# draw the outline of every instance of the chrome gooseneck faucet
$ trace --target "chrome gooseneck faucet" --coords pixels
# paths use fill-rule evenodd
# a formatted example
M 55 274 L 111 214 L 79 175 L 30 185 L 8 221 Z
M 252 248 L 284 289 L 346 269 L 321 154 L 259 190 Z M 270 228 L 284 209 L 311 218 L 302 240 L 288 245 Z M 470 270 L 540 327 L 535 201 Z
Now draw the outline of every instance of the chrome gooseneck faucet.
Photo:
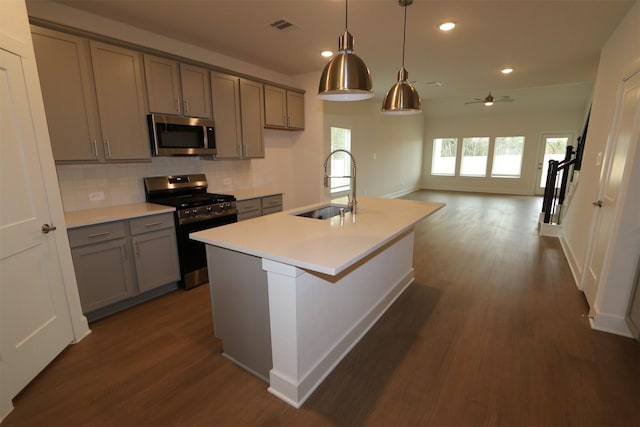
M 356 162 L 354 157 L 349 151 L 342 149 L 338 149 L 331 152 L 327 157 L 324 162 L 324 186 L 325 188 L 329 187 L 329 179 L 334 178 L 350 178 L 352 183 L 351 188 L 351 194 L 349 197 L 348 207 L 351 209 L 352 214 L 355 214 L 357 209 L 356 190 Z M 329 176 L 327 173 L 327 165 L 330 158 L 337 152 L 343 152 L 349 155 L 351 159 L 352 169 L 351 175 L 345 176 Z

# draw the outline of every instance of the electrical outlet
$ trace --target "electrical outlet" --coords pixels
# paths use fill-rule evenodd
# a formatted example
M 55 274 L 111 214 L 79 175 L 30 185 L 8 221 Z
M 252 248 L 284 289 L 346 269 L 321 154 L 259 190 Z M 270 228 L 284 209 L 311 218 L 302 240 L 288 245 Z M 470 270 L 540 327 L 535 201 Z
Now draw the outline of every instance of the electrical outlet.
M 232 181 L 230 178 L 226 178 L 223 180 L 223 184 L 226 185 L 231 185 Z
M 104 200 L 104 192 L 98 191 L 100 192 L 93 192 L 89 193 L 89 200 L 92 201 L 97 201 Z

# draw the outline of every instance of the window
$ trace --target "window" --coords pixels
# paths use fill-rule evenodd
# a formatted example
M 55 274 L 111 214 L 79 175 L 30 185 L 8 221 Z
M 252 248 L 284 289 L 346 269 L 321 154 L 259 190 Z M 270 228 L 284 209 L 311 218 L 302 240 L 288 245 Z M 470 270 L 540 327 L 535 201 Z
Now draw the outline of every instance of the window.
M 336 176 L 347 176 L 351 175 L 351 159 L 346 153 L 338 152 L 331 157 L 330 164 L 329 175 Z M 331 151 L 342 149 L 350 152 L 351 148 L 351 130 L 345 128 L 331 127 Z M 349 191 L 351 182 L 350 178 L 334 178 L 329 180 L 330 192 L 333 193 L 345 191 Z
M 490 137 L 472 137 L 470 138 L 464 138 L 462 145 L 462 155 L 460 173 L 461 176 L 486 176 L 486 171 Z
M 457 148 L 457 138 L 439 138 L 434 139 L 433 150 L 433 156 L 431 174 L 434 175 L 455 175 Z
M 565 158 L 566 150 L 570 138 L 562 136 L 550 136 L 544 138 L 545 144 L 545 149 L 539 186 L 543 189 L 546 185 L 546 181 L 548 170 L 549 160 L 554 160 L 561 161 Z M 560 185 L 556 182 L 556 186 Z
M 513 136 L 511 137 L 496 137 L 495 142 L 493 160 L 491 171 L 491 177 L 520 177 L 525 138 L 522 136 Z

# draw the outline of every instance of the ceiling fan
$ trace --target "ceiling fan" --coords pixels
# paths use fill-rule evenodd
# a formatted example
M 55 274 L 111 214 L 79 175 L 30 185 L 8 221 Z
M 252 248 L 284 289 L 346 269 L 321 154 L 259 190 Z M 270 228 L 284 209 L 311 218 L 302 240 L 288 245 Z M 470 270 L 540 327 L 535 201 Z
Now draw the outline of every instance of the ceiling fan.
M 472 101 L 464 103 L 467 104 L 482 103 L 486 106 L 490 106 L 497 102 L 512 102 L 515 100 L 509 96 L 505 96 L 495 97 L 489 91 L 489 93 L 486 97 L 482 99 L 476 98 Z

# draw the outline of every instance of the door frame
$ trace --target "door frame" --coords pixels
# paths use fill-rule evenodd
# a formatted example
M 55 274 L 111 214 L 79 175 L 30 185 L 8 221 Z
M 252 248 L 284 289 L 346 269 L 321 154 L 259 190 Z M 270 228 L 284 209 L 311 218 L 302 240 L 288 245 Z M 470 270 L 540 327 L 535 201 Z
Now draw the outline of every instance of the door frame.
M 540 184 L 542 177 L 542 172 L 544 168 L 544 159 L 546 144 L 546 139 L 552 137 L 562 137 L 567 136 L 569 139 L 567 145 L 571 145 L 576 139 L 576 131 L 559 131 L 557 132 L 544 132 L 540 133 L 536 162 L 536 169 L 534 187 L 534 195 L 540 196 L 544 195 L 545 187 L 541 187 Z

